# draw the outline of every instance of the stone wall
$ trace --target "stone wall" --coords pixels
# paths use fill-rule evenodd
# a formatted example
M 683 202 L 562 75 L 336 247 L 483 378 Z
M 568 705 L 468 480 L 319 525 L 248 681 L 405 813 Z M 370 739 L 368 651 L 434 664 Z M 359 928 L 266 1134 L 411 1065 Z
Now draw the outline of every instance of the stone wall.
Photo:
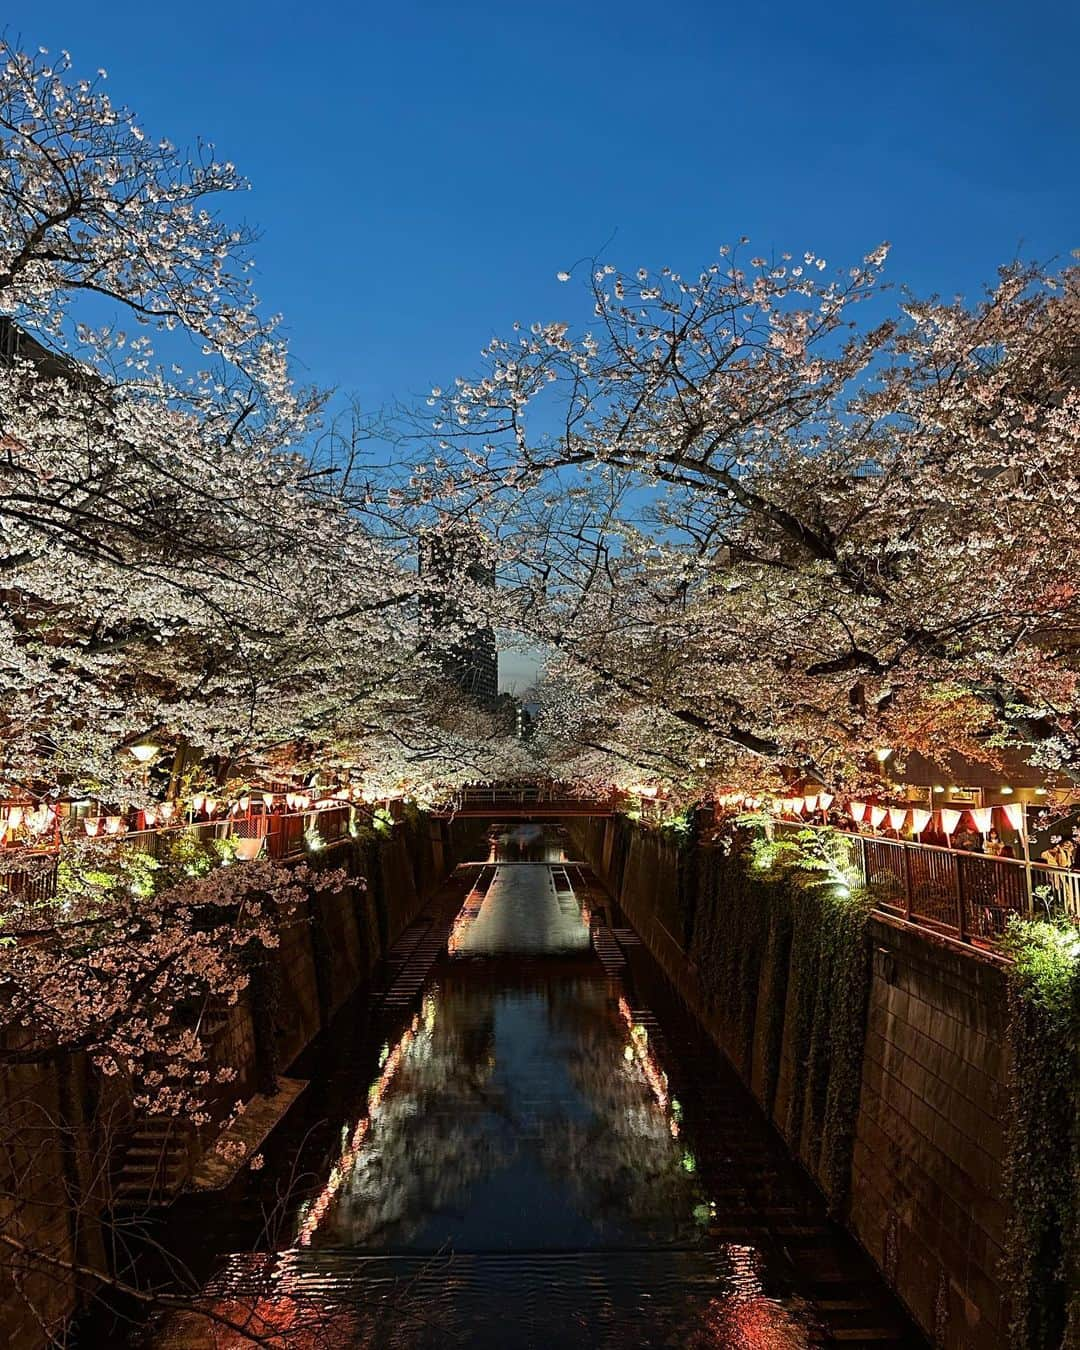
M 1004 1145 L 1002 1117 L 1007 1098 L 1005 1047 L 1006 989 L 1001 969 L 888 924 L 873 923 L 875 950 L 853 1168 L 851 1221 L 854 1231 L 903 1297 L 921 1325 L 933 1331 L 942 1344 L 975 1347 L 1005 1345 L 1005 1319 L 998 1277 L 1005 1225 L 1001 1186 Z
M 221 1117 L 238 1098 L 247 1098 L 260 1088 L 259 1063 L 269 1060 L 278 1072 L 286 1069 L 369 974 L 381 954 L 416 916 L 423 904 L 475 842 L 472 829 L 409 812 L 387 836 L 373 833 L 328 849 L 311 862 L 318 867 L 345 868 L 351 879 L 342 889 L 313 896 L 303 914 L 281 932 L 280 947 L 266 954 L 261 1000 L 253 996 L 256 979 L 235 1006 L 210 1009 L 214 1064 L 236 1068 L 238 1077 L 223 1092 L 214 1114 Z M 107 1261 L 100 1220 L 106 1206 L 109 1168 L 103 1153 L 131 1123 L 130 1105 L 115 1079 L 103 1080 L 80 1057 L 0 1071 L 0 1111 L 6 1148 L 0 1152 L 0 1233 L 62 1263 L 50 1269 L 38 1262 L 18 1272 L 16 1250 L 0 1242 L 0 1344 L 15 1350 L 37 1350 L 47 1344 L 46 1329 L 60 1336 L 83 1296 L 87 1283 L 69 1268 L 80 1264 L 101 1270 Z M 198 1157 L 199 1139 L 191 1139 L 191 1162 Z M 71 1203 L 72 1196 L 83 1197 L 78 1210 Z
M 1003 1293 L 998 1274 L 1005 1222 L 1001 1193 L 1004 1146 L 1002 1120 L 1007 1098 L 1005 1052 L 1006 981 L 1000 966 L 873 916 L 869 922 L 869 990 L 854 1136 L 842 1216 L 934 1344 L 953 1350 L 1001 1350 L 1008 1344 Z M 793 1093 L 806 1076 L 796 1033 L 798 981 L 793 977 L 791 933 L 781 923 L 765 922 L 746 933 L 742 967 L 751 996 L 722 1008 L 705 996 L 706 979 L 690 953 L 703 951 L 701 926 L 709 920 L 709 898 L 698 885 L 700 857 L 651 831 L 612 821 L 589 821 L 576 828 L 576 842 L 676 986 L 741 1074 L 811 1176 L 823 1185 L 821 1140 L 808 1113 L 791 1111 Z M 768 905 L 767 885 L 761 884 L 761 904 Z

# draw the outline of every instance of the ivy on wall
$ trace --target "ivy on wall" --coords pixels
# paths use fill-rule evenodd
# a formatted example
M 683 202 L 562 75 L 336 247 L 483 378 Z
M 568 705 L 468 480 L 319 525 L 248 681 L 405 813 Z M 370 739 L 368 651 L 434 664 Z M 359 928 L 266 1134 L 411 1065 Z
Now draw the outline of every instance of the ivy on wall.
M 1013 920 L 1006 934 L 1006 945 L 1014 961 L 1009 973 L 1008 1029 L 1011 1088 L 1007 1126 L 1004 1195 L 1008 1209 L 1004 1273 L 1012 1304 L 1011 1343 L 1021 1350 L 1077 1350 L 1080 1345 L 1080 1034 L 1080 931 L 1066 923 L 1027 923 Z
M 775 1118 L 784 1043 L 791 1058 L 791 1078 L 782 1128 L 820 1183 L 834 1213 L 842 1211 L 847 1201 L 860 1088 L 872 965 L 868 921 L 872 909 L 871 896 L 848 885 L 843 841 L 808 830 L 793 838 L 769 839 L 756 818 L 746 817 L 734 838 L 682 850 L 672 883 L 676 887 L 680 926 L 694 970 L 702 1015 L 722 1028 L 725 1044 L 747 1078 L 757 1053 L 756 1073 L 764 1107 Z M 644 878 L 625 874 L 628 857 L 644 865 L 650 844 L 659 856 L 669 842 L 669 832 L 617 818 L 608 882 L 631 894 Z

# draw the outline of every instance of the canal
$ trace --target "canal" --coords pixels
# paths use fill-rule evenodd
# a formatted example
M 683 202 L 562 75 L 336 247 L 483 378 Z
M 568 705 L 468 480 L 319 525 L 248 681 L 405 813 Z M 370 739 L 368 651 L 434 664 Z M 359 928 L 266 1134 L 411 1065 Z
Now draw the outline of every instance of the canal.
M 185 1197 L 172 1208 L 163 1237 L 180 1251 L 205 1303 L 233 1325 L 213 1325 L 192 1312 L 136 1333 L 131 1343 L 175 1350 L 252 1344 L 244 1329 L 280 1346 L 491 1347 L 789 1347 L 923 1344 L 861 1252 L 824 1214 L 823 1205 L 726 1062 L 679 1002 L 646 951 L 555 829 L 493 830 L 490 858 L 460 868 L 453 884 L 401 938 L 375 980 L 289 1073 L 310 1083 L 265 1148 L 265 1165 L 213 1198 Z

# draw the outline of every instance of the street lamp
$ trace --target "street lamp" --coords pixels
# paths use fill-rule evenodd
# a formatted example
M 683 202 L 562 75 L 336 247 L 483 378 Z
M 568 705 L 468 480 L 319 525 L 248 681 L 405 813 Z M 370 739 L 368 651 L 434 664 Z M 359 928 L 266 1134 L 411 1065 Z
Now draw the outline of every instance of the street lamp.
M 146 765 L 160 753 L 160 746 L 148 740 L 143 740 L 128 746 L 129 753 L 142 765 Z

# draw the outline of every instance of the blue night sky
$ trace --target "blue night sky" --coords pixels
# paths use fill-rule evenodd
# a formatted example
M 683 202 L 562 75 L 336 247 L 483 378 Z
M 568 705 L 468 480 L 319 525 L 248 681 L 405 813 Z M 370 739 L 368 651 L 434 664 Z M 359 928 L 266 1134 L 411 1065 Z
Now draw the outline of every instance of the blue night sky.
M 602 248 L 615 264 L 695 270 L 714 259 L 717 245 L 746 233 L 760 251 L 813 249 L 837 265 L 854 261 L 885 237 L 894 242 L 889 274 L 921 291 L 974 293 L 998 263 L 1015 255 L 1064 259 L 1080 242 L 1080 162 L 1075 71 L 1080 42 L 1080 6 L 1069 3 L 945 3 L 730 6 L 719 3 L 594 3 L 324 4 L 103 4 L 58 0 L 23 12 L 17 32 L 24 44 L 71 49 L 81 74 L 106 66 L 113 98 L 136 109 L 147 132 L 183 144 L 202 134 L 252 179 L 255 189 L 238 207 L 262 229 L 257 286 L 269 309 L 282 311 L 301 377 L 357 394 L 369 410 L 475 370 L 480 346 L 515 320 L 584 318 L 588 302 L 578 288 L 557 283 L 555 272 Z

